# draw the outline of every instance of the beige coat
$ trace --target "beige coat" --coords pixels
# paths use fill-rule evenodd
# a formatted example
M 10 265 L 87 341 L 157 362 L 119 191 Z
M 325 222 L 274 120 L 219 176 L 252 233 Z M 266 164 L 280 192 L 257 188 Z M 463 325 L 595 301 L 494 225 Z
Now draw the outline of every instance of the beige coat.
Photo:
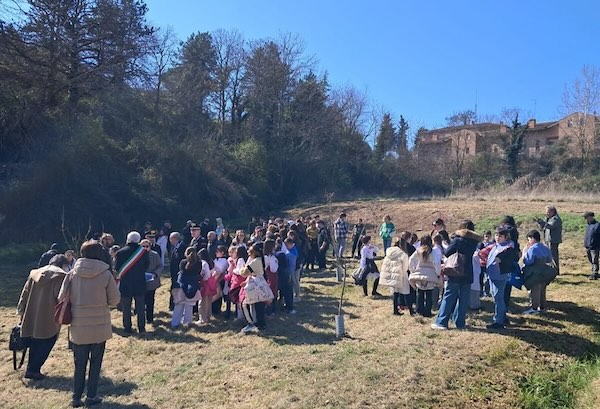
M 409 259 L 407 254 L 403 250 L 398 247 L 392 246 L 387 249 L 380 271 L 380 280 L 379 285 L 383 286 L 390 287 L 396 292 L 403 294 L 410 294 L 410 288 L 408 278 L 408 272 Z
M 115 306 L 120 300 L 120 294 L 107 264 L 99 260 L 81 258 L 76 261 L 74 269 L 69 273 L 71 280 L 65 280 L 65 284 L 61 289 L 59 300 L 65 295 L 67 284 L 70 281 L 69 297 L 72 305 L 72 320 L 70 334 L 70 338 L 73 343 L 80 345 L 100 343 L 112 337 L 112 330 L 109 306 Z
M 38 339 L 45 339 L 55 336 L 60 330 L 60 325 L 55 322 L 53 316 L 60 288 L 66 275 L 65 271 L 59 267 L 49 265 L 31 271 L 23 289 L 18 303 L 17 310 L 18 314 L 22 317 L 22 337 L 32 337 Z

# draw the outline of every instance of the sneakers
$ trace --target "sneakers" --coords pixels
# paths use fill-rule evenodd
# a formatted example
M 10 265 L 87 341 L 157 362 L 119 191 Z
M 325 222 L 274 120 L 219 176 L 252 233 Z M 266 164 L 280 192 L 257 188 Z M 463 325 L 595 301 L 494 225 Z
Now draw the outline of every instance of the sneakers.
M 440 325 L 436 323 L 432 323 L 434 324 L 431 324 L 431 329 L 436 330 L 448 330 L 448 328 L 444 326 Z
M 96 396 L 91 398 L 89 397 L 86 398 L 85 403 L 86 406 L 92 406 L 101 403 L 103 400 L 103 398 L 99 396 Z
M 380 292 L 375 291 L 372 293 L 372 297 L 378 298 L 376 297 L 382 297 L 382 294 L 378 293 Z
M 497 323 L 494 323 L 486 325 L 486 329 L 491 330 L 505 329 L 504 328 L 506 327 L 502 324 Z
M 258 330 L 258 329 L 255 324 L 248 324 L 248 325 L 243 328 L 242 327 L 241 333 L 245 333 L 244 334 L 252 332 L 257 332 Z
M 529 309 L 523 312 L 523 314 L 528 315 L 536 315 L 540 314 L 540 311 L 536 309 L 532 308 L 529 308 Z
M 592 280 L 597 280 L 598 278 L 598 274 L 593 274 L 589 276 L 589 279 Z
M 294 309 L 293 309 L 289 311 L 288 310 L 288 314 L 293 315 L 297 313 L 298 312 Z
M 73 398 L 71 404 L 71 406 L 75 408 L 82 407 L 83 405 L 83 403 L 80 398 Z

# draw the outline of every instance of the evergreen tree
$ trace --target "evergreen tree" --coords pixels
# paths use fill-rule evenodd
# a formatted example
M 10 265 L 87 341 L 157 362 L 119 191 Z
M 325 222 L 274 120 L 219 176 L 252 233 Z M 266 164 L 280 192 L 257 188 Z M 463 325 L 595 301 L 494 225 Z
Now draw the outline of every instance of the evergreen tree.
M 400 119 L 398 126 L 396 152 L 400 158 L 407 155 L 408 149 L 408 138 L 409 124 L 401 114 Z
M 396 131 L 392 121 L 391 115 L 389 113 L 385 113 L 382 119 L 379 132 L 376 139 L 375 144 L 373 155 L 375 160 L 378 161 L 382 160 L 389 152 L 394 150 L 394 142 L 396 138 Z
M 524 125 L 519 122 L 517 113 L 512 122 L 512 126 L 509 128 L 507 136 L 503 136 L 502 139 L 504 146 L 504 153 L 505 161 L 509 169 L 510 174 L 513 181 L 518 177 L 518 169 L 524 144 L 524 139 L 528 128 L 526 124 Z

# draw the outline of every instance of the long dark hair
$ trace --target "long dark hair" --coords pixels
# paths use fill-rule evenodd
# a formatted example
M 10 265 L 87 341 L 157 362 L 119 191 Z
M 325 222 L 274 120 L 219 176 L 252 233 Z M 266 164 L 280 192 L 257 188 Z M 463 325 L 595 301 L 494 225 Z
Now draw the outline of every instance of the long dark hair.
M 430 235 L 426 235 L 421 237 L 420 244 L 418 251 L 422 258 L 422 260 L 426 260 L 432 252 L 432 239 Z
M 210 270 L 214 268 L 214 262 L 210 256 L 207 249 L 206 248 L 202 248 L 198 253 L 200 260 L 206 261 L 209 266 Z
M 239 245 L 236 250 L 237 257 L 238 261 L 240 258 L 244 260 L 244 262 L 246 262 L 248 258 L 248 254 L 247 250 L 245 246 Z
M 185 250 L 184 254 L 187 262 L 184 269 L 188 270 L 192 268 L 198 261 L 198 255 L 194 247 L 189 247 Z
M 264 255 L 272 255 L 275 248 L 275 241 L 271 239 L 267 239 L 264 243 L 263 247 L 263 251 Z

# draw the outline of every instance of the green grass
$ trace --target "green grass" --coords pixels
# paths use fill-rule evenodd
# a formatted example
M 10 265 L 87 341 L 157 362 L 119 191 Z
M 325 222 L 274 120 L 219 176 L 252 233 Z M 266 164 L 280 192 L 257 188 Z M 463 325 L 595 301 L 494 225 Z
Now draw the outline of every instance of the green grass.
M 581 214 L 571 213 L 563 213 L 560 214 L 563 224 L 563 234 L 576 233 L 584 233 L 586 224 Z M 540 229 L 536 219 L 545 219 L 545 215 L 542 213 L 530 213 L 526 214 L 513 214 L 519 230 L 522 235 L 526 234 L 528 230 L 533 229 L 541 230 Z M 502 216 L 497 217 L 484 217 L 477 220 L 475 222 L 477 232 L 481 234 L 487 230 L 491 230 L 493 232 L 500 224 Z
M 574 361 L 554 371 L 545 369 L 531 375 L 522 380 L 519 384 L 521 393 L 520 402 L 524 409 L 563 409 L 574 408 L 577 402 L 577 398 L 585 389 L 589 387 L 592 381 L 600 376 L 600 360 L 597 356 L 592 359 Z
M 0 261 L 4 264 L 30 263 L 33 260 L 38 261 L 41 255 L 41 254 L 48 250 L 49 246 L 48 244 L 40 243 L 29 243 L 25 244 L 8 244 L 0 247 Z

